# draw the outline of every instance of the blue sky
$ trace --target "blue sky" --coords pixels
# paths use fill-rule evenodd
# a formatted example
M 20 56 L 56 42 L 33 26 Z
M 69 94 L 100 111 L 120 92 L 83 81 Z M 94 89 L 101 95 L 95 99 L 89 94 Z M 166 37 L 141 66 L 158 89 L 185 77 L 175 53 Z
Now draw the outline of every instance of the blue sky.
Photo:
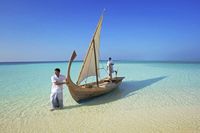
M 122 60 L 151 61 L 200 61 L 200 1 L 198 0 L 0 0 L 0 62 L 11 61 L 45 61 L 68 60 L 73 50 L 76 50 L 78 55 L 77 59 L 82 60 L 85 55 L 94 32 L 99 18 L 103 9 L 106 8 L 102 27 L 101 38 L 101 59 L 107 59 L 110 55 L 114 59 Z

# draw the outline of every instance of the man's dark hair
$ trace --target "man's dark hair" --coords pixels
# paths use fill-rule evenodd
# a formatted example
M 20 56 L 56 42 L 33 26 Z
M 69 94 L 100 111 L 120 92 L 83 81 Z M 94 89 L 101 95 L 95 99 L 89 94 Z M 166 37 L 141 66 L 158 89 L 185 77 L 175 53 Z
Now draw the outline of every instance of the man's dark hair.
M 55 72 L 56 71 L 60 72 L 60 69 L 59 68 L 55 68 Z
M 111 57 L 109 57 L 109 60 L 111 60 Z

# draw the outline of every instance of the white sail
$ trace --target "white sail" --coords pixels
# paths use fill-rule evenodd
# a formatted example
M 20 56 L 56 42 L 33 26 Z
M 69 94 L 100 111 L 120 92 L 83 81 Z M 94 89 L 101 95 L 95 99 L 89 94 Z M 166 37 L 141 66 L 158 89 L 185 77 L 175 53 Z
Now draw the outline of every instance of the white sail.
M 79 75 L 79 77 L 77 83 L 78 85 L 85 79 L 90 76 L 99 76 L 99 70 L 98 72 L 99 64 L 99 55 L 100 39 L 100 33 L 102 24 L 103 16 L 104 15 L 102 15 L 98 23 L 96 30 L 94 34 L 88 50 L 87 53 L 86 57 L 85 57 L 81 71 Z M 95 63 L 95 56 L 96 58 L 96 66 Z M 96 52 L 96 57 L 95 55 Z

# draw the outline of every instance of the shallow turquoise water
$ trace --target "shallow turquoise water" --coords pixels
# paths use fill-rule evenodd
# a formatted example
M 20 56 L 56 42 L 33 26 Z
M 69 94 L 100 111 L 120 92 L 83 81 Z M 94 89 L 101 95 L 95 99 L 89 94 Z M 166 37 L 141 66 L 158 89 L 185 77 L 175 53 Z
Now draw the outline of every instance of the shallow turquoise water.
M 22 100 L 27 103 L 35 99 L 45 99 L 45 103 L 47 103 L 50 91 L 51 85 L 50 78 L 54 72 L 54 68 L 59 67 L 62 74 L 66 75 L 68 64 L 64 62 L 58 63 L 52 63 L 20 64 L 0 65 L 0 75 L 1 73 L 0 82 L 0 86 L 1 90 L 0 97 L 0 106 L 3 106 L 5 110 L 8 108 L 8 105 L 13 104 L 18 101 Z M 116 62 L 115 67 L 118 71 L 118 76 L 124 76 L 125 78 L 124 83 L 133 82 L 133 88 L 135 86 L 134 83 L 137 81 L 144 85 L 142 89 L 145 89 L 145 84 L 149 82 L 147 86 L 155 83 L 161 87 L 166 88 L 169 90 L 173 89 L 173 92 L 178 92 L 182 93 L 182 91 L 188 91 L 188 93 L 194 92 L 200 96 L 200 64 L 166 63 L 149 63 L 127 62 Z M 72 67 L 71 76 L 75 83 L 78 77 L 79 72 L 82 64 L 82 62 L 75 62 Z M 101 69 L 101 77 L 107 76 L 105 69 Z M 105 68 L 106 66 L 105 62 L 100 64 L 100 68 Z M 93 77 L 88 80 L 95 80 L 95 77 Z M 68 96 L 68 91 L 64 93 Z M 163 81 L 169 81 L 168 84 Z M 41 101 L 41 104 L 44 104 L 44 101 Z M 2 113 L 2 108 L 0 110 Z
M 118 76 L 124 76 L 125 79 L 119 88 L 107 95 L 93 99 L 82 106 L 94 106 L 96 111 L 101 110 L 105 110 L 105 105 L 114 106 L 113 103 L 120 105 L 121 108 L 130 110 L 135 109 L 161 108 L 164 107 L 196 107 L 200 106 L 200 64 L 190 63 L 191 64 L 183 63 L 153 63 L 131 62 L 121 62 L 115 62 L 115 67 L 118 71 Z M 48 112 L 50 104 L 49 99 L 51 84 L 50 78 L 54 72 L 54 68 L 59 67 L 62 74 L 66 75 L 68 64 L 63 62 L 58 63 L 46 63 L 12 64 L 0 64 L 0 75 L 1 73 L 0 82 L 0 122 L 1 128 L 8 132 L 7 124 L 15 125 L 15 122 L 25 122 L 36 115 L 41 119 Z M 64 105 L 68 108 L 78 105 L 72 98 L 67 89 L 64 89 Z M 82 63 L 83 62 L 74 62 L 72 68 L 71 74 L 73 80 L 76 82 Z M 101 77 L 107 76 L 106 70 L 101 69 Z M 99 67 L 106 67 L 106 63 L 104 61 Z M 17 132 L 23 131 L 23 127 L 18 129 Z M 83 110 L 81 107 L 76 110 L 82 112 Z M 121 104 L 119 102 L 124 102 L 129 104 Z M 92 108 L 84 109 L 92 111 Z M 91 78 L 90 80 L 95 80 L 95 78 Z M 65 109 L 60 115 L 66 111 Z
M 48 101 L 51 85 L 50 78 L 54 71 L 54 68 L 59 67 L 62 74 L 66 75 L 67 69 L 68 64 L 64 62 L 63 63 L 52 63 L 20 64 L 0 65 L 0 75 L 1 73 L 0 82 L 0 86 L 1 90 L 0 97 L 0 106 L 5 108 L 4 109 L 0 109 L 1 113 L 8 108 L 13 104 L 19 101 L 23 101 L 28 103 L 37 99 L 44 99 L 40 101 L 42 105 L 47 103 Z M 118 76 L 124 76 L 125 78 L 124 82 L 125 82 L 124 86 L 128 83 L 133 83 L 133 87 L 137 86 L 142 91 L 142 89 L 155 83 L 159 86 L 158 91 L 164 91 L 160 88 L 166 88 L 169 90 L 173 89 L 173 93 L 177 92 L 182 93 L 182 91 L 188 91 L 188 95 L 193 92 L 195 93 L 194 95 L 200 96 L 200 64 L 166 63 L 149 63 L 127 62 L 116 62 L 115 67 L 118 71 Z M 75 62 L 72 67 L 71 76 L 72 74 L 72 78 L 76 83 L 82 62 Z M 101 77 L 107 76 L 105 69 L 101 69 Z M 100 64 L 100 68 L 105 68 L 106 66 L 105 62 Z M 93 77 L 88 80 L 95 80 L 95 77 Z M 69 95 L 69 92 L 65 92 L 65 95 Z M 134 83 L 138 81 L 138 84 L 134 84 Z M 167 83 L 163 81 L 169 81 Z M 200 103 L 197 99 L 195 100 Z

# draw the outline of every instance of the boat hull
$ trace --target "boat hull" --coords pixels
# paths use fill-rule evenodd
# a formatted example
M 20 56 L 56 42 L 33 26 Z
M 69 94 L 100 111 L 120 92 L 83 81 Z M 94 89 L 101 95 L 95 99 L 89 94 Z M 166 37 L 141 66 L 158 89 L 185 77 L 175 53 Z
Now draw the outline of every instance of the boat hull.
M 124 78 L 125 77 L 116 77 L 112 79 L 112 81 L 106 79 L 106 78 L 99 81 L 99 86 L 96 85 L 96 83 L 92 83 L 86 84 L 79 86 L 71 82 L 71 84 L 68 80 L 67 85 L 72 96 L 75 101 L 79 103 L 79 102 L 83 100 L 88 99 L 102 95 L 110 92 L 119 86 Z
M 76 57 L 76 52 L 74 51 L 70 59 L 68 66 L 67 82 L 66 83 L 70 92 L 72 96 L 75 101 L 80 102 L 82 100 L 88 99 L 94 97 L 101 95 L 102 95 L 111 91 L 119 86 L 124 78 L 125 77 L 115 77 L 111 80 L 107 78 L 105 78 L 99 81 L 99 85 L 97 87 L 97 83 L 95 82 L 82 85 L 78 85 L 74 83 L 71 79 L 70 73 L 71 67 L 73 61 Z

